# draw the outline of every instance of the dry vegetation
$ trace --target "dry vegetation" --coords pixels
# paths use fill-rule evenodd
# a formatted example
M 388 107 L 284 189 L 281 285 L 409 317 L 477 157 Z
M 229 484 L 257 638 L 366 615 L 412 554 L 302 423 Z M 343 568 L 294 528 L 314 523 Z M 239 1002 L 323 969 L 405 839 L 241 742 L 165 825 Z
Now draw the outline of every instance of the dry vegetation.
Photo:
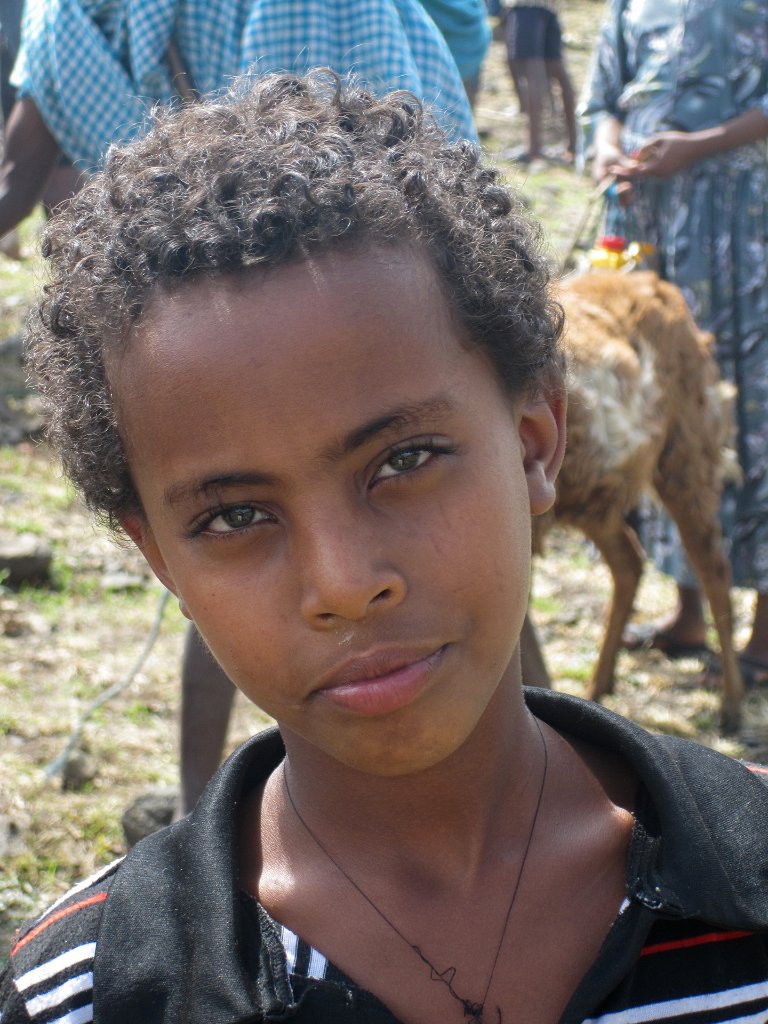
M 92 698 L 129 671 L 151 628 L 161 593 L 134 551 L 117 545 L 92 525 L 77 499 L 51 463 L 44 448 L 28 441 L 0 449 L 0 524 L 4 530 L 46 537 L 54 548 L 54 586 L 13 592 L 0 588 L 0 957 L 18 920 L 36 913 L 45 899 L 124 851 L 119 817 L 128 802 L 149 787 L 175 784 L 178 674 L 182 621 L 176 608 L 168 605 L 158 640 L 145 667 L 124 693 L 100 709 L 84 730 L 85 772 L 76 789 L 63 790 L 60 778 L 46 779 L 45 767 L 60 752 L 75 721 Z M 550 666 L 561 690 L 581 694 L 596 652 L 609 585 L 605 569 L 580 537 L 555 534 L 535 576 L 534 611 Z M 652 729 L 697 738 L 731 754 L 768 758 L 768 701 L 760 695 L 748 698 L 745 730 L 737 740 L 723 741 L 716 732 L 718 694 L 696 687 L 697 662 L 667 663 L 658 653 L 624 654 L 620 656 L 617 692 L 606 703 Z M 589 185 L 566 168 L 554 167 L 524 180 L 509 171 L 549 230 L 554 257 L 566 248 L 589 193 Z M 524 141 L 498 43 L 487 66 L 478 117 L 491 153 Z M 598 0 L 576 0 L 568 6 L 565 22 L 569 64 L 577 82 L 582 79 L 602 7 Z M 5 261 L 0 266 L 0 330 L 3 337 L 19 329 L 19 315 L 33 291 L 34 259 L 23 265 Z M 673 586 L 649 569 L 639 597 L 638 618 L 652 617 L 673 604 Z M 0 404 L 19 418 L 34 404 L 18 378 L 8 374 L 0 380 Z M 258 711 L 240 699 L 229 740 L 235 744 L 264 722 Z M 750 612 L 750 595 L 736 594 L 741 642 Z M 34 229 L 29 229 L 25 245 L 34 250 Z

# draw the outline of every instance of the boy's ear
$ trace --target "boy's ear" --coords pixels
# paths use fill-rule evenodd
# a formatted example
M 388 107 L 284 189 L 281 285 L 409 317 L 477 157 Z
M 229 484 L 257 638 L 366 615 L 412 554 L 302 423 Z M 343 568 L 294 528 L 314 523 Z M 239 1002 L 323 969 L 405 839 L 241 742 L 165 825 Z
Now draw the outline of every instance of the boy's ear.
M 564 457 L 566 438 L 567 393 L 563 389 L 542 394 L 523 401 L 519 431 L 523 452 L 523 462 L 528 488 L 531 513 L 535 515 L 543 514 L 551 508 L 555 499 L 555 481 Z
M 132 514 L 119 517 L 119 521 L 122 528 L 141 552 L 156 576 L 164 586 L 178 597 L 178 593 L 150 527 L 144 516 L 140 514 Z M 180 607 L 183 613 L 186 614 L 184 609 L 180 599 Z

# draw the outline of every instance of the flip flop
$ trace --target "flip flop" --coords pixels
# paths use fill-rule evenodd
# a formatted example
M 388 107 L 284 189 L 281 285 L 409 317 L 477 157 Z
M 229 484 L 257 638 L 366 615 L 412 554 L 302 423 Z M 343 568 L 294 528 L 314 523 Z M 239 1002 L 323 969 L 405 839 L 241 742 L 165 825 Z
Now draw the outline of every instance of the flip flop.
M 738 660 L 741 670 L 745 688 L 750 689 L 762 686 L 768 685 L 768 662 L 751 656 L 743 652 L 738 655 Z M 722 675 L 721 663 L 716 654 L 710 653 L 706 661 L 702 678 L 718 676 Z
M 656 624 L 651 622 L 642 624 L 628 626 L 622 636 L 621 646 L 625 649 L 632 651 L 645 650 L 658 650 L 669 660 L 673 661 L 688 658 L 705 658 L 713 652 L 706 643 L 692 643 L 679 640 L 670 632 L 661 628 Z
M 505 160 L 517 163 L 526 164 L 530 163 L 532 158 L 524 146 L 519 146 L 504 150 L 496 154 L 497 159 Z

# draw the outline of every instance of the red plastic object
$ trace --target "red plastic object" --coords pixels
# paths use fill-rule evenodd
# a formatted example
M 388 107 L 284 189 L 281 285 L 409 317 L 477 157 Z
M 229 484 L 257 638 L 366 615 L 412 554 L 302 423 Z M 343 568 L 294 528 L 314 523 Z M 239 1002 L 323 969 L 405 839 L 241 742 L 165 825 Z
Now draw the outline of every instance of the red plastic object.
M 613 235 L 604 235 L 598 242 L 598 247 L 613 252 L 623 252 L 627 245 L 626 240 L 623 236 Z

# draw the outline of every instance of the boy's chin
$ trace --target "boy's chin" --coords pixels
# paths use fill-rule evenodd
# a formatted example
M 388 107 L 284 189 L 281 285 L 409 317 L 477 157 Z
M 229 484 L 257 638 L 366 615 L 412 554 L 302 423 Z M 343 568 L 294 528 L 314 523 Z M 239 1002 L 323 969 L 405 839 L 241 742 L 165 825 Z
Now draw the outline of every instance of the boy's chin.
M 319 762 L 328 758 L 344 767 L 363 774 L 384 779 L 396 779 L 428 772 L 450 762 L 468 748 L 482 731 L 486 708 L 468 707 L 462 715 L 454 705 L 450 714 L 448 707 L 430 714 L 428 723 L 418 722 L 419 715 L 399 716 L 394 722 L 377 719 L 358 720 L 333 729 L 331 736 L 299 735 L 281 725 L 281 730 L 289 757 L 293 761 Z

